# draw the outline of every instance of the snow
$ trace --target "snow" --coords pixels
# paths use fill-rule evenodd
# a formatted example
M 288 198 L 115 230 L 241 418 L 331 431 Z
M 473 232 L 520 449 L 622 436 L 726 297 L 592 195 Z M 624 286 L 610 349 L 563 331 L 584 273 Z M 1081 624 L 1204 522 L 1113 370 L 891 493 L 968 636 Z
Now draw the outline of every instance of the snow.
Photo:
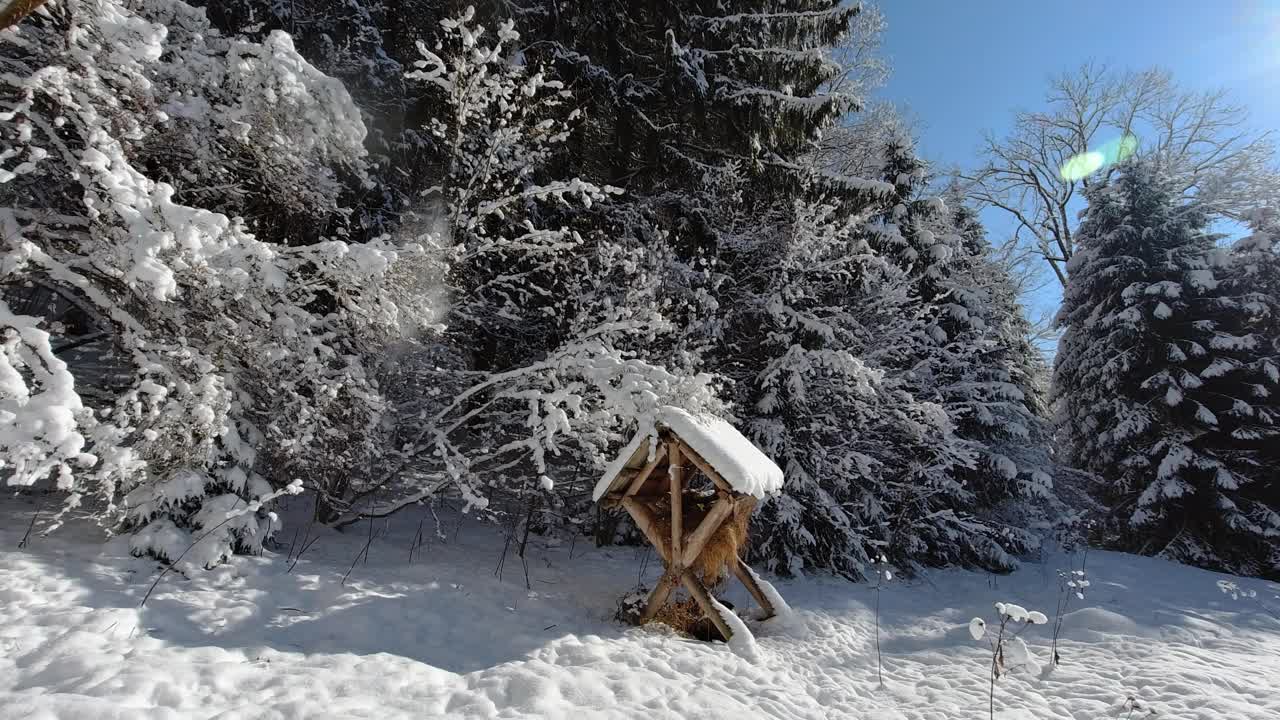
M 947 569 L 880 590 L 884 687 L 876 679 L 873 590 L 835 578 L 814 577 L 785 581 L 780 588 L 792 603 L 793 626 L 743 620 L 755 639 L 757 663 L 724 645 L 680 638 L 660 626 L 633 629 L 610 620 L 618 598 L 635 589 L 642 555 L 633 547 L 593 548 L 533 539 L 529 558 L 530 590 L 516 557 L 495 577 L 502 533 L 467 516 L 443 512 L 439 536 L 428 512 L 423 533 L 427 543 L 412 564 L 405 556 L 422 516 L 406 513 L 378 523 L 368 562 L 351 567 L 368 534 L 325 532 L 290 573 L 281 548 L 277 556 L 242 557 L 188 580 L 171 572 L 142 609 L 137 605 L 158 571 L 155 562 L 131 557 L 122 537 L 103 545 L 87 525 L 74 524 L 16 551 L 35 499 L 9 496 L 0 505 L 0 718 L 268 718 L 323 717 L 378 718 L 836 718 L 913 720 L 986 717 L 990 649 L 972 641 L 965 623 L 1000 599 L 1026 607 L 1052 607 L 1058 590 L 1054 570 L 1070 562 L 1060 553 L 1002 577 Z M 1061 665 L 1045 676 L 1025 669 L 1000 678 L 995 687 L 996 717 L 1044 720 L 1093 720 L 1110 716 L 1132 694 L 1164 716 L 1187 720 L 1263 720 L 1280 715 L 1280 621 L 1273 615 L 1280 586 L 1132 556 L 1092 550 L 1088 558 L 1092 592 L 1064 618 Z M 1029 660 L 1047 665 L 1050 632 L 1034 625 L 1021 634 Z M 753 603 L 736 584 L 723 594 L 741 613 Z M 285 526 L 296 527 L 305 507 L 291 506 Z M 1240 589 L 1235 600 L 1219 588 L 1220 580 Z M 660 569 L 650 563 L 642 579 L 650 584 Z
M 640 432 L 635 435 L 630 442 L 619 451 L 614 460 L 607 465 L 593 491 L 593 501 L 598 501 L 607 491 L 611 484 L 623 470 L 630 459 L 652 435 L 647 432 Z M 650 460 L 654 452 L 651 451 L 647 456 Z
M 774 618 L 781 622 L 788 622 L 792 617 L 792 611 L 789 605 L 772 584 L 760 576 L 751 568 L 747 566 L 747 571 L 757 584 L 774 611 Z
M 736 491 L 763 499 L 780 491 L 784 480 L 782 471 L 779 467 L 727 421 L 713 415 L 692 413 L 674 406 L 662 406 L 655 414 L 655 425 L 669 428 L 716 471 Z M 595 488 L 592 498 L 597 501 L 607 492 L 610 485 L 629 459 L 653 433 L 653 429 L 642 427 L 607 468 Z
M 713 468 L 738 492 L 764 498 L 781 490 L 784 478 L 780 468 L 726 420 L 705 414 L 693 415 L 679 408 L 667 406 L 658 411 L 658 423 L 671 429 Z
M 740 617 L 733 611 L 714 598 L 711 598 L 711 604 L 727 625 L 731 634 L 727 644 L 736 654 L 753 663 L 758 662 L 762 659 L 753 634 Z

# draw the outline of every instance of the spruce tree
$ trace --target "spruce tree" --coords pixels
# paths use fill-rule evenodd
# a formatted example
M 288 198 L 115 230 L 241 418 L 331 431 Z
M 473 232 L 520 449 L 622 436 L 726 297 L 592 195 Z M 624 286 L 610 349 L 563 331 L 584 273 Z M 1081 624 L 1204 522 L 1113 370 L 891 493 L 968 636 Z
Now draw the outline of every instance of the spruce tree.
M 1036 542 L 1022 528 L 1027 517 L 1040 514 L 1031 504 L 1050 495 L 1051 481 L 1046 428 L 1037 411 L 1037 400 L 1028 371 L 1034 364 L 1034 352 L 1020 332 L 1025 327 L 1006 275 L 987 258 L 986 233 L 953 189 L 952 206 L 928 192 L 928 165 L 916 155 L 911 138 L 899 130 L 889 134 L 883 147 L 881 179 L 893 187 L 890 203 L 872 224 L 873 244 L 900 266 L 910 282 L 912 329 L 905 345 L 882 345 L 875 356 L 901 378 L 906 388 L 921 401 L 935 403 L 947 413 L 955 438 L 975 460 L 949 471 L 959 489 L 945 502 L 961 513 L 984 519 L 973 524 L 975 534 L 984 534 L 1006 551 L 1026 551 Z M 1012 561 L 1001 553 L 994 553 L 996 566 L 1009 567 Z
M 1118 540 L 1123 548 L 1232 572 L 1278 576 L 1280 569 L 1276 540 L 1280 535 L 1280 519 L 1274 500 L 1274 467 L 1265 463 L 1264 449 L 1280 435 L 1280 420 L 1273 403 L 1278 384 L 1273 340 L 1236 287 L 1232 258 L 1206 230 L 1205 214 L 1193 204 L 1183 205 L 1153 167 L 1132 163 L 1112 183 L 1090 190 L 1088 210 L 1077 236 L 1082 249 L 1070 263 L 1070 280 L 1057 322 L 1064 331 L 1055 363 L 1055 390 L 1068 460 L 1104 478 L 1106 498 L 1118 521 Z
M 811 149 L 820 129 L 854 106 L 855 98 L 824 88 L 842 69 L 830 56 L 860 9 L 836 0 L 741 0 L 714 3 L 696 0 L 590 1 L 557 2 L 528 0 L 523 15 L 531 36 L 543 39 L 530 47 L 530 53 L 549 60 L 583 101 L 587 125 L 574 173 L 588 180 L 612 184 L 639 195 L 697 185 L 708 171 L 718 172 L 731 164 L 794 179 L 799 175 L 793 161 Z

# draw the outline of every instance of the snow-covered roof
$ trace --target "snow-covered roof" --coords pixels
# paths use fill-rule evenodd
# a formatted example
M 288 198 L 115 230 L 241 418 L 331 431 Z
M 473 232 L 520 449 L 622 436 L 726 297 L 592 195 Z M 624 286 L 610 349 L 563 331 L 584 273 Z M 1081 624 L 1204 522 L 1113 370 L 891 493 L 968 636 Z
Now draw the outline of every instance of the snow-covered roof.
M 782 470 L 733 426 L 719 417 L 703 414 L 695 415 L 674 406 L 664 406 L 656 412 L 655 426 L 669 429 L 710 466 L 737 492 L 763 498 L 780 490 L 784 481 Z M 650 439 L 655 433 L 655 428 L 642 428 L 619 453 L 613 462 L 606 468 L 593 493 L 593 499 L 597 501 L 606 494 L 624 468 L 648 460 Z

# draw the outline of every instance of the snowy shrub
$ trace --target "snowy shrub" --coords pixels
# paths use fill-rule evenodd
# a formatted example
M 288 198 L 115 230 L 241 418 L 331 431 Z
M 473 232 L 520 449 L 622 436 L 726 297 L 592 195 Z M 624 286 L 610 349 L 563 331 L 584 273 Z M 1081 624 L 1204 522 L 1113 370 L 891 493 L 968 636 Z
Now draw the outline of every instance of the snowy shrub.
M 875 616 L 875 635 L 877 658 L 877 675 L 879 683 L 883 686 L 883 665 L 880 644 L 880 608 L 881 590 L 892 578 L 892 572 L 887 564 L 889 559 L 882 555 L 874 560 L 876 581 L 872 587 L 875 594 L 874 612 Z
M 1266 603 L 1258 596 L 1258 592 L 1254 589 L 1241 586 L 1237 581 L 1219 580 L 1216 585 L 1222 593 L 1230 597 L 1234 602 L 1242 599 L 1251 600 L 1264 612 L 1274 618 L 1280 620 L 1280 610 Z M 1276 595 L 1273 599 L 1280 599 L 1280 595 Z
M 976 641 L 986 640 L 992 652 L 989 676 L 989 717 L 994 720 L 994 689 L 996 681 L 1002 676 L 1012 671 L 1029 667 L 1034 664 L 1034 658 L 1020 635 L 1033 625 L 1047 624 L 1047 616 L 1037 611 L 1029 611 L 1017 604 L 997 602 L 995 606 L 998 624 L 993 634 L 983 619 L 976 617 L 971 620 L 968 627 L 971 637 Z
M 1084 601 L 1087 589 L 1091 584 L 1086 575 L 1084 568 L 1080 570 L 1058 570 L 1058 594 L 1055 611 L 1051 650 L 1051 662 L 1053 666 L 1059 665 L 1061 661 L 1058 644 L 1064 621 L 1064 617 L 1070 605 L 1072 598 Z
M 470 7 L 459 16 L 441 21 L 441 40 L 432 47 L 419 43 L 420 58 L 407 77 L 421 88 L 432 113 L 423 128 L 437 141 L 441 174 L 422 201 L 448 297 L 447 330 L 437 341 L 408 349 L 399 362 L 410 367 L 419 390 L 397 396 L 399 461 L 391 474 L 402 487 L 388 499 L 372 499 L 350 510 L 358 515 L 381 501 L 382 512 L 445 488 L 458 493 L 468 508 L 529 509 L 538 506 L 561 517 L 575 515 L 562 505 L 586 494 L 582 480 L 604 464 L 603 451 L 666 403 L 697 409 L 716 405 L 710 377 L 651 364 L 634 351 L 678 330 L 665 316 L 656 290 L 666 256 L 661 249 L 615 239 L 580 218 L 620 191 L 573 178 L 557 179 L 550 169 L 564 150 L 577 115 L 562 84 L 514 56 L 518 34 L 510 21 L 485 28 Z
M 1118 706 L 1115 717 L 1125 720 L 1131 720 L 1135 717 L 1134 713 L 1138 713 L 1137 718 L 1152 718 L 1158 715 L 1158 711 L 1147 701 L 1145 701 L 1133 695 L 1130 695 Z
M 384 284 L 395 262 L 419 249 L 378 242 L 356 246 L 332 239 L 298 246 L 267 241 L 249 232 L 244 221 L 218 211 L 238 209 L 242 196 L 271 194 L 285 205 L 327 214 L 336 200 L 333 167 L 359 168 L 365 128 L 341 85 L 317 72 L 295 53 L 287 35 L 276 33 L 259 46 L 223 36 L 208 26 L 203 14 L 176 0 L 66 0 L 0 36 L 2 59 L 10 69 L 0 80 L 0 108 L 6 121 L 0 180 L 7 208 L 0 212 L 0 277 L 7 286 L 36 285 L 51 289 L 87 309 L 127 374 L 96 409 L 85 408 L 75 374 L 51 349 L 49 332 L 3 306 L 5 336 L 3 405 L 4 456 L 23 459 L 9 484 L 31 484 L 56 471 L 58 487 L 69 492 L 69 507 L 95 495 L 101 518 L 136 529 L 134 549 L 174 560 L 172 548 L 187 546 L 192 533 L 300 478 L 323 493 L 368 471 L 378 454 L 383 401 L 365 363 L 385 342 L 415 324 L 395 307 Z M 241 515 L 199 558 L 208 565 L 235 551 L 257 552 L 277 524 L 263 511 Z

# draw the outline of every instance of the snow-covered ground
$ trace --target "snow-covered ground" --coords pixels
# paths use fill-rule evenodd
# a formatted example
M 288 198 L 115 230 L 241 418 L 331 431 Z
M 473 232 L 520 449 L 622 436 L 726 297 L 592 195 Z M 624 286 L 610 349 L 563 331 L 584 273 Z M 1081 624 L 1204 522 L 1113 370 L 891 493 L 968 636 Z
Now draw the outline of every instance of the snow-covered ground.
M 877 685 L 871 589 L 835 579 L 813 578 L 775 583 L 794 610 L 788 620 L 752 624 L 759 652 L 754 663 L 723 645 L 684 640 L 656 627 L 635 629 L 610 621 L 618 598 L 659 567 L 634 549 L 534 545 L 528 557 L 529 590 L 520 560 L 511 552 L 497 577 L 501 536 L 489 526 L 446 516 L 439 538 L 430 515 L 423 526 L 429 545 L 407 562 L 419 518 L 406 514 L 380 524 L 367 559 L 342 578 L 367 539 L 367 527 L 323 535 L 290 573 L 284 557 L 242 558 L 191 581 L 168 575 L 142 609 L 137 604 L 156 575 L 156 563 L 128 557 L 125 541 L 96 542 L 86 529 L 72 526 L 15 550 L 30 507 L 25 497 L 0 500 L 0 718 L 435 718 L 439 717 L 660 718 L 986 718 L 989 651 L 970 637 L 968 623 L 977 614 L 993 620 L 992 603 L 1004 600 L 1053 614 L 1058 558 L 1005 577 L 945 570 L 917 580 L 891 583 L 881 595 L 885 684 Z M 1233 600 L 1218 589 L 1223 576 L 1149 559 L 1095 552 L 1089 556 L 1092 595 L 1066 618 L 1063 665 L 1049 674 L 1029 666 L 1001 680 L 995 689 L 998 718 L 1124 718 L 1124 699 L 1133 694 L 1164 718 L 1280 718 L 1280 622 L 1251 599 Z M 1042 663 L 1048 654 L 1049 626 L 1036 626 L 1023 636 Z M 1238 580 L 1275 606 L 1280 587 L 1256 580 Z M 737 586 L 726 595 L 741 609 L 751 604 Z

